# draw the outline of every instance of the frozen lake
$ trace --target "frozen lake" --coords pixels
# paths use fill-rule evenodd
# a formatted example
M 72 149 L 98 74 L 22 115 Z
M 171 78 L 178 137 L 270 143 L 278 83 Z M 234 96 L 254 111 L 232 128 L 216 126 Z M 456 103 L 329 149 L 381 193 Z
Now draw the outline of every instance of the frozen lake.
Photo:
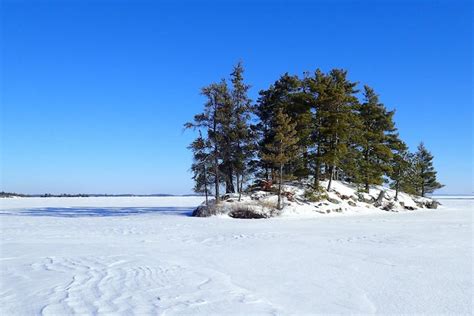
M 473 281 L 472 266 L 473 242 L 472 227 L 474 199 L 441 198 L 441 209 L 396 213 L 376 211 L 372 214 L 327 216 L 323 215 L 313 218 L 277 218 L 262 220 L 239 220 L 221 217 L 195 218 L 189 216 L 194 207 L 203 200 L 198 197 L 109 197 L 105 198 L 25 198 L 0 200 L 1 243 L 0 248 L 0 314 L 5 315 L 118 315 L 224 315 L 235 314 L 250 315 L 327 314 L 331 313 L 370 314 L 468 314 L 472 313 Z

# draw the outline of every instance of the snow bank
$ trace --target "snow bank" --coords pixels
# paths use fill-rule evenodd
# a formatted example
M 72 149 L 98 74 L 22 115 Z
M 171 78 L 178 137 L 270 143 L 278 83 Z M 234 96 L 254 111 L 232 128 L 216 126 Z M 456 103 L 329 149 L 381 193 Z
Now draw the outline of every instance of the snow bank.
M 329 193 L 325 188 L 328 182 L 322 181 L 319 192 L 314 192 L 309 185 L 302 183 L 287 184 L 283 186 L 283 195 L 284 206 L 282 210 L 277 210 L 277 196 L 275 192 L 276 188 L 269 192 L 256 190 L 242 195 L 240 201 L 237 195 L 224 195 L 222 203 L 216 206 L 213 200 L 207 208 L 204 203 L 195 210 L 194 216 L 228 215 L 232 217 L 249 218 L 265 218 L 277 216 L 288 217 L 315 216 L 331 214 L 352 214 L 383 211 L 391 211 L 396 212 L 412 210 L 423 208 L 436 208 L 439 203 L 431 199 L 419 197 L 400 192 L 396 201 L 395 198 L 395 191 L 382 186 L 372 186 L 368 193 L 358 191 L 356 187 L 350 184 L 339 181 L 333 181 Z

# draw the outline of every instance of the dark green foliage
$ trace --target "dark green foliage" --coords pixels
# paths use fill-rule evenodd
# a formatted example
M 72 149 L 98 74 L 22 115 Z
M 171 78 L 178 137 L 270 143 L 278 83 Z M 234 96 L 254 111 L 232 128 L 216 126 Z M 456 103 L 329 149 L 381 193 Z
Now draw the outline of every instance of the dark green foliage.
M 277 112 L 281 109 L 296 124 L 295 128 L 297 132 L 298 155 L 295 155 L 290 164 L 286 165 L 287 173 L 301 178 L 307 176 L 309 172 L 307 168 L 308 161 L 306 148 L 310 145 L 311 125 L 311 117 L 310 106 L 305 100 L 305 96 L 302 83 L 298 77 L 285 74 L 266 90 L 260 91 L 255 113 L 259 119 L 256 129 L 259 135 L 259 153 L 260 163 L 258 166 L 260 175 L 265 178 L 274 180 L 275 172 L 270 163 L 265 160 L 263 156 L 267 153 L 267 145 L 273 141 L 274 133 L 274 118 Z
M 320 185 L 319 187 L 313 188 L 307 188 L 304 193 L 304 197 L 310 202 L 319 202 L 319 201 L 327 199 L 328 197 L 327 193 L 324 190 Z
M 251 169 L 251 163 L 255 155 L 256 145 L 256 134 L 250 124 L 252 110 L 251 101 L 247 94 L 250 86 L 244 83 L 243 75 L 244 71 L 243 65 L 239 62 L 235 67 L 231 74 L 232 90 L 232 102 L 233 106 L 231 139 L 232 143 L 232 156 L 233 168 L 235 172 L 237 192 L 239 192 L 239 200 L 242 192 L 244 183 L 248 180 Z
M 199 131 L 199 137 L 187 147 L 193 151 L 193 163 L 191 167 L 193 174 L 193 179 L 195 183 L 194 191 L 198 193 L 204 193 L 206 198 L 206 206 L 208 206 L 208 187 L 213 181 L 209 171 L 213 167 L 210 160 L 211 154 L 211 145 L 209 141 L 204 139 L 200 130 Z
M 285 114 L 281 108 L 280 108 L 276 114 L 273 125 L 273 135 L 272 142 L 266 144 L 267 153 L 262 156 L 273 168 L 278 168 L 279 172 L 278 203 L 277 209 L 282 209 L 281 199 L 283 176 L 283 169 L 285 165 L 290 162 L 293 157 L 294 159 L 296 146 L 298 142 L 296 126 L 297 124 L 293 122 L 289 116 Z
M 390 178 L 392 179 L 391 186 L 396 192 L 395 196 L 395 200 L 398 200 L 398 194 L 401 190 L 407 193 L 415 194 L 416 193 L 413 187 L 411 179 L 412 179 L 412 167 L 413 155 L 409 153 L 408 149 L 405 143 L 401 142 L 396 144 L 393 153 L 391 161 Z
M 391 170 L 390 164 L 392 156 L 392 149 L 396 145 L 398 137 L 393 120 L 394 111 L 387 111 L 384 105 L 380 103 L 378 97 L 372 88 L 364 85 L 364 94 L 365 102 L 359 106 L 358 115 L 361 124 L 358 135 L 358 140 L 360 148 L 360 156 L 359 165 L 360 179 L 364 185 L 364 188 L 368 193 L 369 185 L 375 184 L 379 185 L 383 183 L 383 176 L 389 174 Z
M 230 98 L 226 82 L 224 80 L 219 83 L 214 83 L 202 89 L 202 93 L 207 99 L 203 112 L 194 116 L 194 122 L 189 122 L 185 124 L 185 128 L 190 128 L 202 130 L 206 133 L 207 137 L 202 139 L 210 149 L 208 158 L 211 162 L 211 168 L 210 172 L 213 174 L 214 184 L 214 192 L 217 204 L 220 200 L 220 194 L 219 194 L 222 176 L 221 171 L 224 159 L 227 158 L 223 149 L 227 138 L 226 134 L 227 132 L 226 128 L 228 120 L 228 113 Z M 197 149 L 190 147 L 194 150 Z
M 325 164 L 329 181 L 327 190 L 330 190 L 331 182 L 336 175 L 338 169 L 344 170 L 343 162 L 349 150 L 351 135 L 353 135 L 354 123 L 358 120 L 354 110 L 358 102 L 355 96 L 357 83 L 351 82 L 347 79 L 347 71 L 339 69 L 334 69 L 326 75 L 319 70 L 316 71 L 314 81 L 310 87 L 317 96 L 315 102 L 315 123 L 317 131 L 315 136 L 316 140 L 318 165 Z
M 437 181 L 437 173 L 434 169 L 433 164 L 433 156 L 426 148 L 422 141 L 417 148 L 414 159 L 414 180 L 417 193 L 422 196 L 425 196 L 426 193 L 431 193 L 435 190 L 443 187 L 444 186 Z

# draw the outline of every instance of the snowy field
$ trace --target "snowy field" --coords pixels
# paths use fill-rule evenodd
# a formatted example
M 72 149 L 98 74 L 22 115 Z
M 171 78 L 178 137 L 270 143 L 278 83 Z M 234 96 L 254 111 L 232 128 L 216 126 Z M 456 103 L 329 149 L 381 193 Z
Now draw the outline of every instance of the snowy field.
M 124 198 L 25 198 L 0 200 L 1 245 L 0 315 L 222 315 L 381 314 L 471 314 L 473 306 L 473 235 L 472 226 L 474 199 L 440 199 L 441 209 L 394 213 L 373 210 L 373 213 L 321 215 L 310 218 L 278 218 L 255 220 L 240 220 L 223 217 L 195 218 L 189 216 L 192 210 L 203 199 L 195 197 L 128 197 Z

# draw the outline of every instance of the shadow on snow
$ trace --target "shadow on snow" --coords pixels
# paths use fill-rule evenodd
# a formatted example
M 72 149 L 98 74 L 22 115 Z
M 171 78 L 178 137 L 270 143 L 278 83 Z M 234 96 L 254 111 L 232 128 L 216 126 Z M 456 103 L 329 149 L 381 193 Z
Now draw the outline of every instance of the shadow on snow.
M 31 216 L 71 217 L 73 218 L 78 217 L 103 217 L 126 216 L 142 215 L 147 214 L 152 214 L 186 216 L 191 216 L 194 208 L 186 207 L 108 207 L 104 208 L 96 207 L 48 207 L 44 208 L 40 208 L 16 210 L 4 210 L 0 211 L 0 215 Z

